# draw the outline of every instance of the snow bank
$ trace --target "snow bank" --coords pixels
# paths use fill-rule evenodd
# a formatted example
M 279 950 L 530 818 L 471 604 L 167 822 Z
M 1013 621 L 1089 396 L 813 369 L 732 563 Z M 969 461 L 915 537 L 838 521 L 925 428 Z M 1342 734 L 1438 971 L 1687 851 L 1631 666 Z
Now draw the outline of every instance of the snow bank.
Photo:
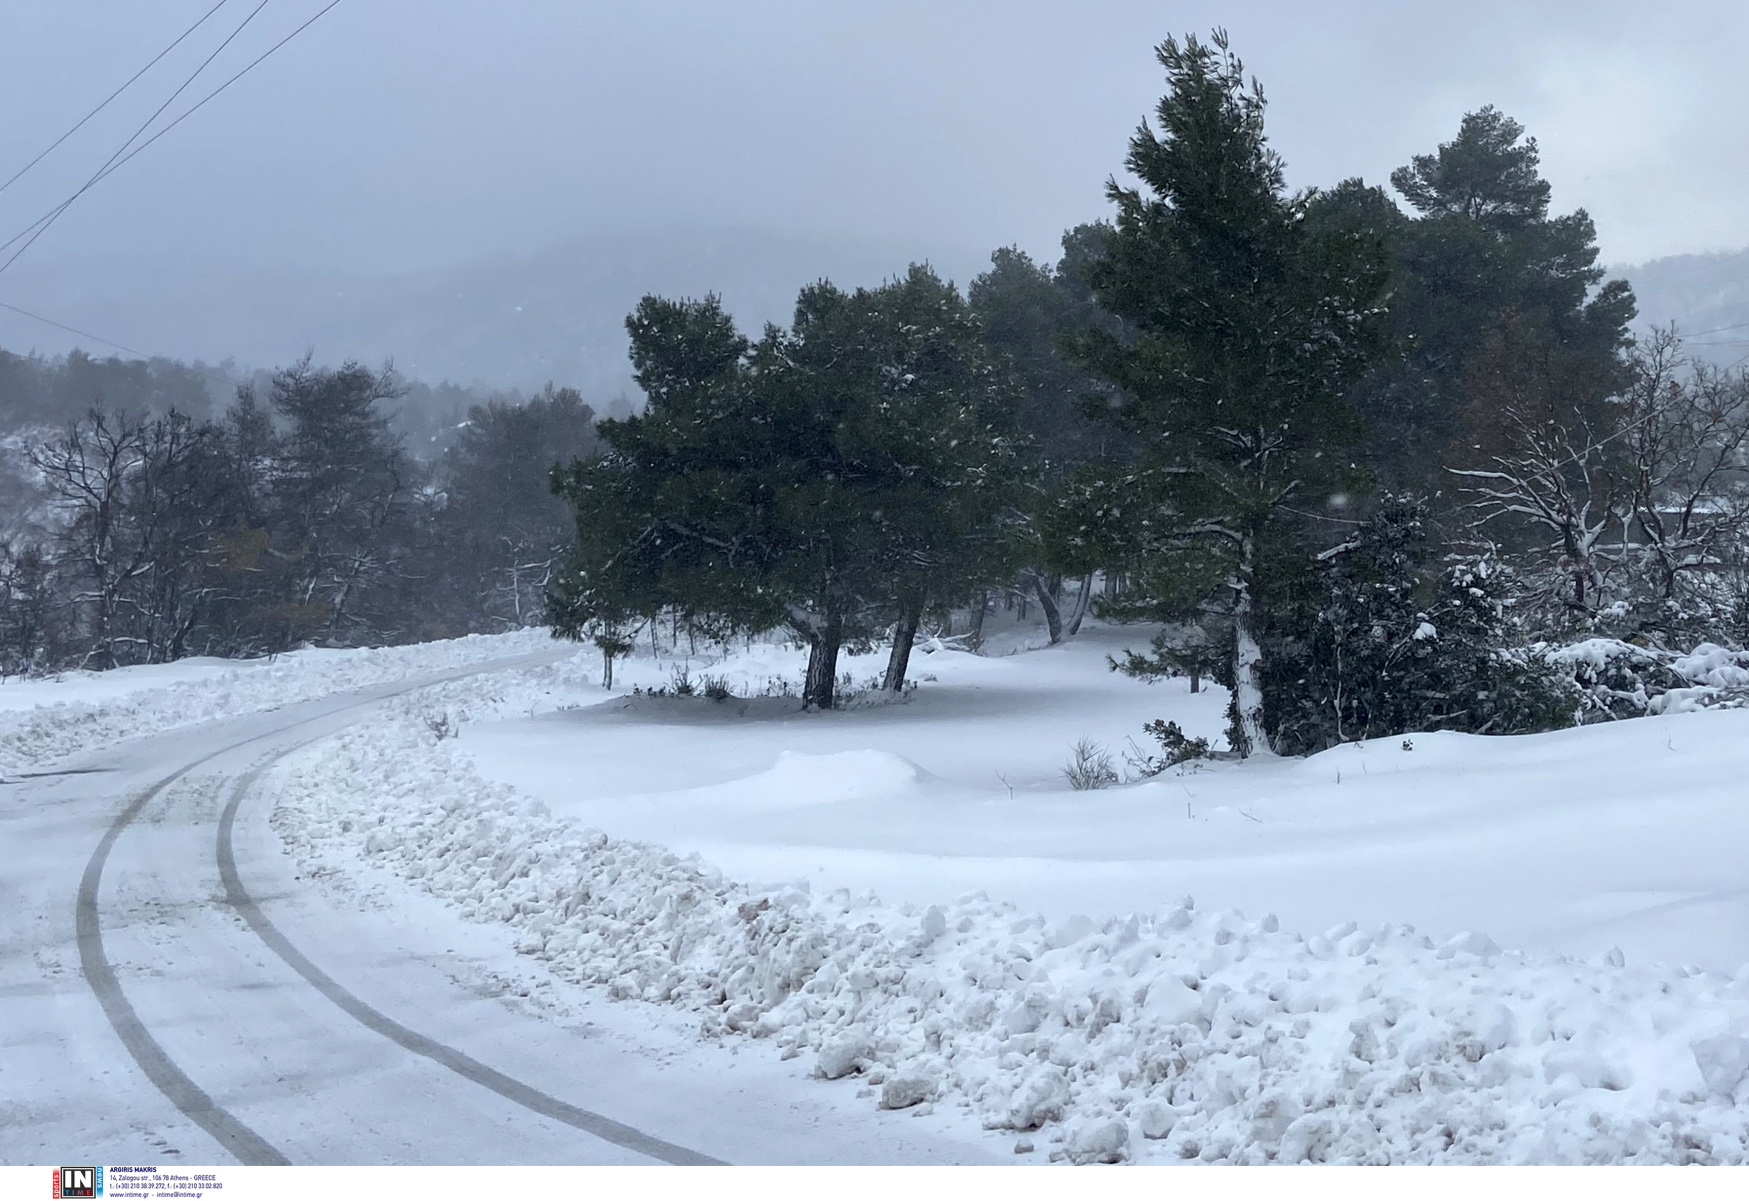
M 171 728 L 277 708 L 283 705 L 494 658 L 549 649 L 554 645 L 548 632 L 544 628 L 395 647 L 339 651 L 307 650 L 280 656 L 271 661 L 240 661 L 228 670 L 187 680 L 187 664 L 122 669 L 118 672 L 81 673 L 65 682 L 7 684 L 6 691 L 51 696 L 91 692 L 92 699 L 50 700 L 27 707 L 0 707 L 0 777 L 34 768 L 68 756 Z M 165 676 L 175 682 L 154 683 Z M 125 674 L 125 682 L 110 678 Z
M 770 1039 L 815 1075 L 870 1085 L 871 1105 L 962 1105 L 991 1130 L 1033 1131 L 1068 1161 L 1743 1163 L 1749 1149 L 1749 974 L 1700 973 L 1505 953 L 1478 932 L 1435 943 L 1404 926 L 1340 927 L 1306 939 L 1282 930 L 1275 918 L 1199 911 L 1189 898 L 1156 912 L 1049 922 L 975 895 L 924 908 L 883 906 L 873 896 L 744 887 L 696 859 L 581 828 L 476 773 L 452 742 L 432 734 L 554 678 L 548 670 L 437 687 L 292 760 L 282 772 L 274 825 L 298 854 L 343 869 L 363 857 L 412 881 L 475 920 L 507 923 L 519 947 L 570 980 L 604 986 L 615 997 L 682 1005 L 699 1012 L 705 1033 Z

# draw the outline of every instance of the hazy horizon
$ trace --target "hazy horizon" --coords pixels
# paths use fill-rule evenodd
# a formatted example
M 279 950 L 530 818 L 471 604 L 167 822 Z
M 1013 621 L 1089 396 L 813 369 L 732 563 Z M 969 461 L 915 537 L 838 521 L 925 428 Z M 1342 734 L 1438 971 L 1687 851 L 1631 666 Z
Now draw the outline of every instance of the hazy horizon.
M 1537 137 L 1557 212 L 1584 207 L 1596 218 L 1604 261 L 1621 266 L 1749 246 L 1748 131 L 1718 126 L 1717 113 L 1749 110 L 1749 84 L 1733 64 L 1749 13 L 1719 2 L 1666 5 L 1655 20 L 1625 2 L 1411 12 L 1387 3 L 1183 5 L 1169 13 L 1127 0 L 1076 6 L 880 3 L 839 10 L 787 1 L 736 12 L 690 0 L 608 11 L 543 0 L 480 7 L 451 0 L 344 2 L 78 202 L 0 278 L 0 299 L 141 352 L 271 365 L 313 343 L 320 357 L 382 357 L 515 387 L 593 360 L 642 291 L 720 291 L 748 324 L 783 316 L 794 287 L 816 276 L 869 284 L 926 257 L 963 284 L 1003 244 L 1052 260 L 1062 229 L 1110 213 L 1102 190 L 1164 86 L 1152 49 L 1162 38 L 1222 25 L 1270 98 L 1269 127 L 1294 187 L 1327 186 L 1353 175 L 1383 185 L 1391 169 L 1453 137 L 1463 113 L 1495 103 Z M 7 179 L 211 6 L 207 0 L 125 7 L 72 0 L 0 13 L 0 44 L 14 50 L 0 82 L 0 181 Z M 255 7 L 234 1 L 0 197 L 0 238 L 9 237 L 74 191 Z M 268 3 L 158 122 L 157 128 L 319 11 L 324 0 Z M 82 339 L 0 311 L 0 346 L 57 353 Z M 513 323 L 520 271 L 547 297 L 545 341 Z M 455 279 L 493 280 L 479 314 L 441 294 Z M 556 266 L 579 256 L 616 259 L 601 275 L 557 280 Z

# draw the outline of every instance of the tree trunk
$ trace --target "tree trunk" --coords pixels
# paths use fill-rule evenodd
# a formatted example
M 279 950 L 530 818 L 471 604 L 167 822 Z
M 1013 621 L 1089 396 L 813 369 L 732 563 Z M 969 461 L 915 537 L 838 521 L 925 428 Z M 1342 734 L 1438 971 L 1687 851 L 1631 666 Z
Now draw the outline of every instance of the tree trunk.
M 1088 573 L 1082 580 L 1067 628 L 1068 635 L 1072 637 L 1078 634 L 1079 628 L 1089 609 L 1092 590 L 1092 574 Z
M 829 710 L 834 707 L 838 657 L 842 638 L 842 625 L 837 615 L 829 616 L 821 631 L 810 636 L 810 651 L 803 691 L 804 706 L 810 709 Z
M 612 651 L 604 648 L 603 653 L 604 668 L 603 677 L 603 688 L 611 690 L 613 686 L 613 673 L 614 655 Z
M 1051 594 L 1050 586 L 1041 574 L 1033 572 L 1030 579 L 1045 616 L 1051 645 L 1059 644 L 1062 638 L 1063 629 L 1060 611 Z
M 983 640 L 983 628 L 988 601 L 987 591 L 980 590 L 974 603 L 967 642 L 968 647 L 975 652 L 980 652 Z
M 1234 692 L 1232 700 L 1237 717 L 1236 732 L 1244 745 L 1233 748 L 1243 757 L 1274 754 L 1264 724 L 1262 689 L 1263 653 L 1255 632 L 1256 614 L 1254 593 L 1256 568 L 1254 539 L 1248 537 L 1242 546 L 1233 614 L 1235 635 Z
M 895 627 L 892 647 L 882 687 L 888 691 L 897 693 L 902 691 L 906 680 L 909 662 L 921 616 L 921 604 L 908 607 Z

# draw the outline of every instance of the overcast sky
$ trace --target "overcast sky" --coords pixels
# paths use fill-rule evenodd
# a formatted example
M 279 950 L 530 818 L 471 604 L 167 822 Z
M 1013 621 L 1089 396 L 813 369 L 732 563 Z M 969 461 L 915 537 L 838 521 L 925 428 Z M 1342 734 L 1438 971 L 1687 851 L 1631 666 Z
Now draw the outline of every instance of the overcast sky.
M 1107 212 L 1100 188 L 1162 87 L 1151 49 L 1164 35 L 1224 24 L 1270 99 L 1269 128 L 1297 186 L 1357 175 L 1382 184 L 1391 168 L 1451 137 L 1463 112 L 1493 102 L 1525 123 L 1539 140 L 1558 209 L 1586 206 L 1597 220 L 1608 262 L 1749 245 L 1749 6 L 1742 3 L 1295 3 L 957 2 L 586 3 L 577 0 L 346 0 L 265 64 L 86 196 L 30 252 L 31 256 L 176 256 L 375 273 L 447 264 L 630 224 L 753 225 L 828 235 L 979 248 L 1012 243 L 1049 255 L 1063 227 Z M 0 181 L 13 172 L 207 9 L 213 0 L 12 0 L 0 6 Z M 0 199 L 1 240 L 65 196 L 118 145 L 258 1 L 230 0 L 208 26 Z M 273 0 L 171 111 L 208 90 L 322 6 L 325 0 Z

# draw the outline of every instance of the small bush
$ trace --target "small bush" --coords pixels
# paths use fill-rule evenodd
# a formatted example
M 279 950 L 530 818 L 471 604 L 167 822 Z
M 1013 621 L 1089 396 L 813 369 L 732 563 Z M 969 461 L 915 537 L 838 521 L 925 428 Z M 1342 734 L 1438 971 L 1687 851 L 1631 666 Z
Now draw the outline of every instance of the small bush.
M 699 685 L 699 689 L 703 696 L 711 700 L 720 702 L 734 697 L 734 692 L 725 676 L 702 676 Z
M 1075 744 L 1070 761 L 1062 770 L 1072 789 L 1079 791 L 1103 789 L 1119 782 L 1120 778 L 1115 768 L 1110 752 L 1098 743 L 1083 737 Z
M 670 689 L 673 695 L 680 697 L 689 697 L 695 695 L 696 689 L 686 665 L 681 665 L 673 668 Z
M 1210 742 L 1205 738 L 1187 736 L 1177 723 L 1158 719 L 1143 726 L 1145 732 L 1154 738 L 1161 748 L 1162 753 L 1158 755 L 1149 754 L 1137 748 L 1127 758 L 1127 762 L 1136 775 L 1146 778 L 1156 776 L 1171 767 L 1195 760 L 1210 758 L 1213 753 Z

